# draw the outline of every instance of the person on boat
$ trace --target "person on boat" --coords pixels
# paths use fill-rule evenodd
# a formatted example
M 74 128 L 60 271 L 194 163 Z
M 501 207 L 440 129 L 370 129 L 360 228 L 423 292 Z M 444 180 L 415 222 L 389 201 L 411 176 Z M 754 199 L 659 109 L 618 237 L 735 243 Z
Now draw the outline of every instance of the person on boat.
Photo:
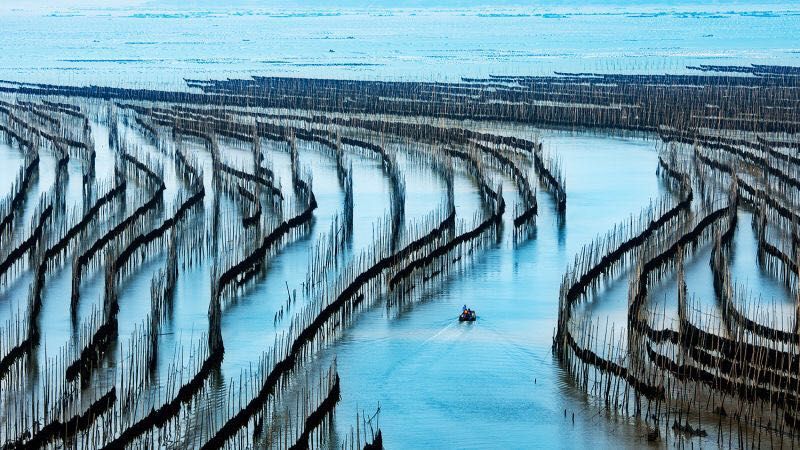
M 472 320 L 474 316 L 474 311 L 470 309 L 465 305 L 464 304 L 460 318 L 460 320 Z

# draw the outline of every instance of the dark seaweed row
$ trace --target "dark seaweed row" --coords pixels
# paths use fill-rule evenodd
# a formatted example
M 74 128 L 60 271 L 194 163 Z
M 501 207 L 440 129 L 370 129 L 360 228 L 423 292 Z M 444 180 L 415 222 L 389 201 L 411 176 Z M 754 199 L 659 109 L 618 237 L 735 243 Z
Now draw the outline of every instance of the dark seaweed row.
M 8 212 L 0 222 L 0 235 L 5 232 L 5 229 L 12 224 L 16 211 L 23 203 L 32 179 L 39 165 L 39 157 L 37 152 L 34 157 L 28 160 L 26 166 L 20 169 L 20 174 L 18 178 L 19 182 L 15 187 L 16 192 L 12 195 L 8 204 Z
M 490 186 L 488 182 L 482 174 L 482 171 L 476 159 L 471 156 L 468 152 L 461 151 L 454 149 L 445 149 L 445 152 L 450 156 L 465 162 L 470 168 L 472 172 L 476 175 L 481 195 L 485 200 L 487 197 L 493 201 L 502 201 L 503 212 L 505 208 L 505 203 L 496 191 Z
M 35 142 L 23 136 L 18 133 L 11 127 L 0 124 L 0 131 L 4 132 L 11 138 L 17 140 L 20 145 L 25 148 L 29 151 L 34 151 L 36 148 Z
M 679 136 L 692 139 L 696 138 L 701 141 L 710 145 L 721 144 L 727 146 L 742 146 L 767 153 L 775 159 L 783 161 L 787 161 L 795 165 L 800 165 L 800 157 L 790 154 L 781 152 L 775 149 L 775 147 L 786 146 L 797 149 L 799 144 L 769 140 L 756 135 L 756 143 L 748 139 L 741 138 L 727 137 L 720 135 L 715 136 L 703 135 L 697 132 L 672 130 L 662 130 L 659 134 L 662 136 Z
M 59 120 L 51 116 L 45 112 L 33 106 L 24 105 L 22 106 L 26 107 L 28 112 L 39 119 L 40 122 L 45 123 L 52 127 L 56 127 L 61 125 Z
M 154 427 L 161 427 L 179 412 L 182 404 L 189 402 L 202 387 L 206 379 L 221 363 L 223 356 L 222 351 L 210 353 L 203 363 L 197 374 L 187 383 L 182 386 L 174 398 L 157 409 L 153 409 L 149 414 L 123 431 L 120 436 L 104 446 L 101 450 L 112 450 L 124 448 L 135 441 L 134 440 Z
M 9 116 L 12 122 L 19 124 L 23 128 L 35 135 L 41 136 L 50 141 L 57 147 L 63 145 L 90 152 L 92 150 L 83 142 L 61 136 L 57 136 L 43 129 L 33 126 L 11 114 L 11 109 L 19 106 L 3 102 L 0 102 L 0 110 Z
M 587 348 L 583 348 L 577 344 L 569 331 L 567 331 L 565 336 L 566 344 L 580 360 L 604 372 L 621 378 L 642 395 L 651 400 L 661 400 L 665 398 L 665 392 L 663 386 L 654 386 L 640 380 L 625 367 L 601 357 Z
M 41 100 L 41 104 L 37 106 L 47 109 L 51 111 L 61 113 L 72 116 L 78 118 L 84 119 L 84 121 L 88 120 L 85 114 L 82 113 L 80 107 L 76 105 L 69 104 L 44 100 Z M 27 102 L 17 101 L 21 104 L 25 104 L 29 102 Z
M 621 378 L 637 392 L 651 400 L 660 400 L 665 398 L 665 392 L 663 386 L 654 386 L 645 381 L 641 380 L 633 374 L 625 367 L 598 355 L 589 349 L 581 347 L 574 339 L 567 325 L 571 312 L 571 306 L 581 293 L 585 291 L 589 284 L 610 268 L 610 264 L 615 264 L 628 250 L 618 253 L 619 249 L 637 239 L 635 237 L 625 242 L 611 253 L 615 255 L 613 259 L 604 256 L 601 260 L 601 264 L 596 265 L 579 280 L 587 279 L 587 283 L 579 282 L 573 284 L 570 290 L 574 289 L 572 298 L 568 292 L 567 298 L 572 300 L 563 302 L 565 318 L 559 317 L 559 330 L 555 344 L 561 348 L 570 348 L 575 356 L 585 363 L 590 365 L 604 372 Z M 655 222 L 651 222 L 651 226 L 644 231 L 649 235 Z M 673 208 L 666 213 L 673 216 L 673 211 L 680 211 Z M 593 273 L 594 277 L 586 278 L 587 273 Z M 631 248 L 635 248 L 643 244 L 639 243 Z M 602 266 L 606 269 L 597 269 Z
M 150 123 L 145 121 L 138 115 L 133 118 L 137 124 L 149 133 L 152 138 L 157 138 L 158 134 L 159 134 L 155 127 Z
M 783 252 L 777 247 L 764 239 L 760 239 L 759 242 L 759 250 L 775 258 L 783 264 L 790 273 L 798 274 L 798 266 L 791 256 Z
M 780 405 L 791 408 L 796 408 L 800 403 L 800 399 L 795 395 L 787 392 L 777 391 L 759 386 L 755 386 L 746 382 L 733 381 L 702 369 L 691 364 L 678 364 L 667 357 L 659 354 L 647 344 L 647 352 L 650 359 L 658 368 L 671 372 L 680 380 L 698 381 L 720 391 L 734 395 L 752 402 L 759 400 L 768 403 Z M 708 355 L 708 363 L 713 367 L 719 367 L 722 363 L 715 357 Z
M 149 166 L 142 162 L 132 155 L 125 152 L 122 156 L 123 160 L 133 165 L 140 171 L 146 174 L 146 175 L 154 184 L 159 190 L 163 191 L 165 187 L 164 181 L 161 175 L 158 174 L 154 171 Z
M 308 222 L 313 216 L 313 212 L 317 207 L 317 200 L 311 191 L 308 205 L 302 213 L 288 220 L 282 221 L 274 230 L 264 237 L 260 245 L 254 251 L 221 274 L 217 283 L 218 288 L 217 292 L 221 292 L 236 279 L 253 267 L 258 265 L 266 255 L 269 249 L 293 229 L 298 227 Z
M 65 422 L 55 420 L 44 426 L 29 439 L 25 440 L 20 440 L 3 446 L 3 450 L 30 449 L 38 449 L 57 439 L 65 441 L 79 432 L 87 430 L 98 416 L 102 415 L 113 405 L 116 400 L 116 388 L 114 385 L 108 392 L 92 403 L 86 411 L 82 414 L 75 415 Z
M 17 100 L 17 104 L 38 110 L 41 110 L 64 114 L 81 119 L 87 120 L 86 116 L 82 113 L 78 107 L 72 108 L 68 108 L 63 106 L 75 106 L 73 105 L 68 105 L 61 103 L 55 103 L 42 100 L 42 103 L 37 103 Z
M 762 189 L 752 185 L 742 178 L 737 178 L 737 184 L 739 193 L 743 199 L 756 206 L 759 206 L 759 202 L 763 201 L 765 205 L 769 207 L 781 216 L 791 222 L 800 223 L 800 215 L 780 203 L 775 196 L 769 195 Z M 708 157 L 697 151 L 695 153 L 696 159 L 712 168 L 720 171 L 724 173 L 733 173 L 735 172 L 732 166 L 726 163 Z
M 641 272 L 638 279 L 635 283 L 636 289 L 632 295 L 628 313 L 629 320 L 632 321 L 638 320 L 639 310 L 644 304 L 647 298 L 649 279 L 649 275 L 657 269 L 667 264 L 675 258 L 682 250 L 688 246 L 695 246 L 707 228 L 726 215 L 729 211 L 729 206 L 717 209 L 705 216 L 689 231 L 675 239 L 669 247 L 645 262 L 641 267 Z
M 182 150 L 179 146 L 174 153 L 177 161 L 185 173 L 189 173 L 190 182 L 202 182 L 202 175 L 200 171 L 191 164 Z
M 666 263 L 670 257 L 674 257 L 680 249 L 697 241 L 705 229 L 723 214 L 728 211 L 728 207 L 714 212 L 703 218 L 694 229 L 678 238 L 675 243 L 664 252 L 646 262 L 636 283 L 637 289 L 630 306 L 628 315 L 631 328 L 640 331 L 650 329 L 646 322 L 636 320 L 641 303 L 646 296 L 648 274 L 656 268 Z M 568 346 L 580 360 L 603 371 L 624 379 L 629 385 L 646 398 L 659 400 L 665 398 L 664 388 L 660 386 L 655 386 L 639 379 L 628 371 L 628 369 L 602 357 L 589 350 L 580 346 L 574 339 L 568 327 L 562 325 L 564 340 L 564 345 Z
M 768 173 L 790 186 L 796 189 L 800 189 L 800 180 L 771 165 L 767 159 L 744 150 L 735 145 L 729 144 L 720 139 L 713 140 L 696 136 L 692 137 L 685 135 L 670 134 L 660 136 L 666 142 L 678 142 L 686 144 L 698 144 L 708 148 L 712 148 L 719 149 L 738 156 L 749 161 L 756 166 L 763 169 Z
M 124 266 L 132 255 L 140 248 L 145 246 L 161 237 L 184 217 L 192 207 L 203 201 L 205 194 L 204 186 L 200 183 L 198 183 L 196 192 L 183 201 L 173 216 L 164 220 L 162 224 L 146 233 L 140 235 L 133 239 L 131 243 L 126 248 L 122 250 L 113 263 L 113 267 L 118 270 Z
M 438 258 L 448 254 L 451 251 L 461 245 L 477 238 L 501 220 L 505 210 L 505 204 L 501 199 L 497 210 L 480 223 L 475 228 L 468 230 L 452 239 L 448 242 L 432 250 L 430 253 L 412 261 L 400 270 L 390 279 L 389 284 L 391 290 L 401 281 L 407 278 L 415 271 L 430 264 Z
M 0 264 L 0 275 L 5 274 L 17 261 L 37 244 L 42 236 L 42 231 L 45 225 L 49 220 L 53 210 L 52 205 L 48 204 L 40 214 L 36 226 L 28 237 L 15 248 L 11 250 L 4 260 Z
M 551 169 L 545 162 L 541 153 L 541 146 L 534 153 L 534 164 L 541 177 L 543 177 L 545 182 L 555 197 L 558 213 L 564 213 L 566 206 L 566 192 L 563 186 L 563 181 L 558 179 Z
M 749 66 L 732 66 L 712 65 L 702 64 L 698 66 L 687 66 L 688 69 L 698 70 L 704 72 L 708 71 L 721 72 L 747 73 L 759 76 L 772 75 L 780 75 L 795 76 L 800 75 L 800 68 L 792 66 L 782 66 L 766 65 L 752 64 Z
M 258 224 L 262 213 L 261 205 L 257 198 L 255 194 L 249 191 L 242 185 L 238 185 L 237 190 L 240 196 L 248 201 L 253 206 L 255 210 L 253 214 L 242 218 L 243 226 L 246 228 Z
M 496 149 L 476 142 L 476 147 L 482 151 L 491 155 L 512 177 L 515 183 L 518 187 L 519 193 L 522 198 L 524 207 L 522 211 L 513 221 L 515 227 L 519 227 L 526 223 L 537 214 L 538 208 L 535 194 L 531 187 L 527 177 L 516 164 L 508 157 Z
M 532 154 L 539 172 L 556 197 L 558 207 L 561 212 L 565 206 L 566 195 L 560 181 L 547 167 L 540 153 L 541 146 L 533 142 L 514 137 L 500 136 L 463 129 L 434 127 L 425 124 L 422 129 L 426 136 L 443 135 L 442 140 L 448 143 L 452 137 L 458 137 L 458 142 L 466 144 L 472 139 L 481 139 L 497 144 L 509 145 Z M 398 122 L 372 121 L 357 119 L 349 119 L 329 118 L 325 116 L 315 116 L 311 118 L 304 116 L 265 115 L 269 117 L 277 117 L 289 119 L 359 127 L 376 131 L 387 131 L 402 135 L 408 135 L 409 124 Z M 520 187 L 521 192 L 529 205 L 515 220 L 515 225 L 520 226 L 536 214 L 536 201 L 525 176 L 510 159 L 498 151 L 484 145 L 478 144 L 478 148 L 494 157 L 505 167 L 512 172 Z M 337 147 L 335 143 L 315 132 L 298 128 L 259 122 L 257 128 L 259 133 L 268 136 L 284 136 L 278 140 L 289 141 L 285 136 L 291 134 L 301 139 L 318 143 L 333 148 Z M 193 114 L 194 116 L 206 118 L 206 123 L 192 122 L 191 130 L 197 130 L 206 125 L 213 127 L 217 133 L 227 133 L 234 136 L 242 136 L 249 132 L 250 126 L 220 119 L 212 115 Z M 385 168 L 392 166 L 391 158 L 381 146 L 354 138 L 341 137 L 341 143 L 355 146 L 370 150 L 380 155 Z M 155 111 L 168 117 L 159 119 L 165 124 L 175 123 L 176 118 L 169 115 L 172 111 L 155 108 L 130 107 L 138 112 L 151 114 Z M 246 179 L 254 175 L 231 172 Z M 213 110 L 208 111 L 222 116 L 225 111 Z M 182 107 L 184 111 L 193 111 Z
M 271 195 L 278 199 L 283 200 L 283 195 L 281 192 L 269 179 L 240 170 L 221 162 L 220 161 L 219 166 L 222 171 L 241 179 L 254 182 L 266 187 Z
M 309 437 L 313 431 L 320 426 L 327 416 L 333 414 L 336 405 L 340 399 L 340 379 L 338 373 L 335 376 L 335 380 L 326 397 L 310 415 L 306 419 L 304 423 L 304 427 L 302 432 L 295 443 L 288 449 L 293 450 L 309 449 Z
M 722 304 L 721 312 L 726 322 L 734 322 L 739 324 L 746 330 L 771 340 L 789 343 L 800 343 L 800 335 L 794 332 L 789 332 L 763 325 L 748 318 L 737 309 L 731 295 L 730 274 L 724 248 L 731 246 L 736 224 L 736 214 L 731 214 L 730 224 L 727 230 L 719 236 L 712 250 L 711 265 L 714 278 L 714 285 L 717 297 Z M 776 257 L 780 261 L 788 268 L 796 273 L 797 267 L 790 257 L 763 239 L 759 239 L 759 250 Z

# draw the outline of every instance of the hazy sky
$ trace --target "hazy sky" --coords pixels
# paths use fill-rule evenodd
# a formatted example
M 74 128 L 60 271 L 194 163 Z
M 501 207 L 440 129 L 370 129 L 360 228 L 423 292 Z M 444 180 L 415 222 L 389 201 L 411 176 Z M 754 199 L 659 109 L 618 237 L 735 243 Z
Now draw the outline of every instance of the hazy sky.
M 0 11 L 7 11 L 20 10 L 32 12 L 43 12 L 56 10 L 66 8 L 94 8 L 108 6 L 119 6 L 123 7 L 147 4 L 147 0 L 53 0 L 46 2 L 39 0 L 0 0 Z
M 51 0 L 44 2 L 40 0 L 0 0 L 0 11 L 13 11 L 37 13 L 75 8 L 106 8 L 133 7 L 182 9 L 205 8 L 218 10 L 223 9 L 249 8 L 256 9 L 283 8 L 301 8 L 305 7 L 318 8 L 364 8 L 377 7 L 381 8 L 404 7 L 463 7 L 496 5 L 501 6 L 529 6 L 538 8 L 557 7 L 579 7 L 587 4 L 595 6 L 632 6 L 651 7 L 702 6 L 706 8 L 724 8 L 732 6 L 752 6 L 754 10 L 763 7 L 780 7 L 791 8 L 793 3 L 779 0 L 711 0 L 700 2 L 693 0 L 516 0 L 341 0 L 334 2 L 327 0 L 230 0 L 222 2 L 218 0 Z

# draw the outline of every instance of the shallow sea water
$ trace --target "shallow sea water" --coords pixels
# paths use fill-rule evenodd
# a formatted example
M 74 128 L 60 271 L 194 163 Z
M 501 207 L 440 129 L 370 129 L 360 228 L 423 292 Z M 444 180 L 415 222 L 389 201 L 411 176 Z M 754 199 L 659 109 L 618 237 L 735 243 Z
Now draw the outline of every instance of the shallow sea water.
M 0 7 L 0 21 L 5 35 L 0 47 L 0 79 L 33 82 L 137 86 L 184 87 L 183 78 L 241 78 L 253 75 L 305 76 L 325 78 L 445 80 L 501 74 L 550 74 L 554 71 L 686 73 L 685 66 L 703 64 L 797 64 L 800 59 L 796 5 L 778 1 L 741 1 L 705 4 L 685 1 L 543 2 L 514 6 L 512 2 L 500 2 L 500 6 L 483 6 L 473 1 L 403 2 L 348 2 L 336 9 L 323 2 L 302 3 L 274 2 L 268 5 L 240 0 L 221 5 L 209 2 L 147 2 L 138 9 L 111 1 L 106 8 L 53 5 L 32 11 L 9 11 L 14 3 Z

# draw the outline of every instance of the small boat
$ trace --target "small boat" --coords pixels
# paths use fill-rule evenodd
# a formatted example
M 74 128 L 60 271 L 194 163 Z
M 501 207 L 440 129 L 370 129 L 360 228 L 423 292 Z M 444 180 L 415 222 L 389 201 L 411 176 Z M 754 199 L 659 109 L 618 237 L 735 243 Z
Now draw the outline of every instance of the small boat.
M 465 306 L 462 311 L 462 312 L 459 317 L 459 322 L 467 321 L 471 322 L 476 320 L 477 316 L 474 310 L 470 309 Z

